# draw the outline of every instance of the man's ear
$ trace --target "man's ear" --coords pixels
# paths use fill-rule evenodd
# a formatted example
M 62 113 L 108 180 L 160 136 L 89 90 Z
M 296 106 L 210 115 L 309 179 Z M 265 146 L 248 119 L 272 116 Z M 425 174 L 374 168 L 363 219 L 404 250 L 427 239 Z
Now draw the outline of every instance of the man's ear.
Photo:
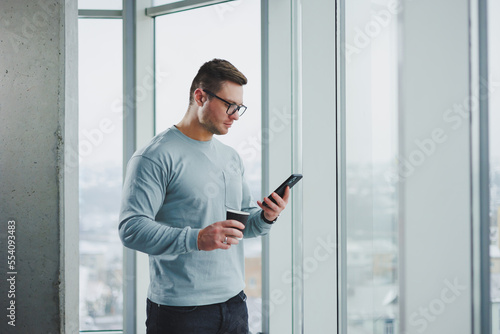
M 194 99 L 196 103 L 198 106 L 202 106 L 206 100 L 205 94 L 201 88 L 197 88 L 194 92 Z

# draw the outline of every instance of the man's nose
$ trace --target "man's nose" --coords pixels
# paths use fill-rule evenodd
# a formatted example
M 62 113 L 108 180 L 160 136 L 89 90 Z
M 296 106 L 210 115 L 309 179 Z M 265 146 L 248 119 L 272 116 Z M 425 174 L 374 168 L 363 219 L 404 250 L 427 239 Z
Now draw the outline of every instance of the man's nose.
M 230 118 L 234 120 L 238 120 L 239 119 L 239 115 L 237 110 L 236 112 L 231 115 L 230 114 Z

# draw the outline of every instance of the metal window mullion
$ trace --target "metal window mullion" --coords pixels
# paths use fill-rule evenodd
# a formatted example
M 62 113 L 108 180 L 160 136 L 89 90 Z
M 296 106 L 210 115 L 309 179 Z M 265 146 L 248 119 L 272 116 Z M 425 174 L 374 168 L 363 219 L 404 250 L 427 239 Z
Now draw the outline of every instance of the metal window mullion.
M 262 69 L 261 82 L 261 102 L 262 106 L 261 123 L 261 132 L 264 133 L 265 129 L 269 129 L 269 41 L 268 30 L 269 32 L 268 21 L 269 16 L 268 7 L 268 0 L 261 0 L 261 65 Z M 270 276 L 269 259 L 270 254 L 269 245 L 269 236 L 267 235 L 262 237 L 262 310 L 262 333 L 269 333 L 270 329 L 270 287 L 269 280 Z M 270 179 L 269 172 L 269 146 L 262 140 L 262 192 L 261 196 L 270 193 L 269 184 Z
M 404 260 L 406 257 L 406 250 L 405 223 L 404 219 L 405 215 L 405 183 L 398 181 L 396 186 L 397 192 L 397 212 L 398 222 L 397 220 L 398 238 L 397 272 L 398 278 L 398 306 L 399 310 L 398 315 L 399 319 L 399 323 L 397 327 L 398 332 L 402 333 L 406 332 L 406 264 Z M 397 120 L 397 156 L 402 158 L 405 154 L 405 142 L 406 138 L 401 134 L 405 134 L 404 121 L 405 114 L 404 103 L 405 96 L 402 94 L 403 74 L 403 67 L 401 61 L 403 57 L 404 33 L 404 18 L 401 11 L 397 15 L 397 19 L 398 25 L 397 29 L 398 69 L 397 77 L 398 85 L 398 99 L 397 103 L 398 107 Z M 397 0 L 399 5 L 403 6 L 403 0 Z
M 491 333 L 491 312 L 490 279 L 490 265 L 489 242 L 490 242 L 489 219 L 490 188 L 489 179 L 489 108 L 488 99 L 485 99 L 480 102 L 480 111 L 479 130 L 481 147 L 479 160 L 481 164 L 480 167 L 480 201 L 481 205 L 480 236 L 479 247 L 480 245 L 481 277 L 481 308 L 480 312 L 481 316 L 481 333 Z M 479 36 L 479 96 L 488 96 L 488 87 L 480 83 L 482 79 L 488 81 L 488 60 L 487 37 L 487 0 L 479 0 L 478 12 Z
M 336 0 L 336 37 L 337 41 L 336 46 L 336 64 L 337 72 L 336 109 L 337 131 L 337 235 L 337 243 L 338 247 L 337 258 L 337 334 L 347 333 L 347 277 L 346 236 L 346 135 L 345 112 L 346 108 L 345 103 L 345 56 L 343 50 L 345 50 L 345 0 Z
M 81 9 L 79 10 L 78 11 L 78 17 L 81 18 L 107 19 L 121 19 L 123 16 L 123 11 L 121 10 L 97 10 L 89 9 L 91 10 Z
M 135 26 L 136 4 L 134 0 L 123 0 L 123 102 L 123 171 L 124 178 L 126 174 L 126 163 L 133 154 L 136 148 L 136 79 L 136 53 L 135 55 L 136 43 Z M 123 327 L 125 333 L 136 333 L 136 285 L 137 281 L 136 272 L 136 256 L 135 251 L 124 247 L 124 268 L 123 272 L 124 290 L 124 304 Z
M 302 63 L 302 10 L 301 0 L 293 0 L 291 8 L 292 9 L 291 26 L 291 51 L 292 79 L 291 83 L 292 127 L 292 136 L 291 140 L 292 144 L 292 159 L 291 164 L 293 172 L 302 173 Z M 302 187 L 300 183 L 292 193 L 292 280 L 292 294 L 293 334 L 300 334 L 304 332 L 304 292 L 303 271 L 304 251 L 302 205 Z
M 471 118 L 471 183 L 472 215 L 471 219 L 472 227 L 472 263 L 471 267 L 472 275 L 473 303 L 471 309 L 473 319 L 471 333 L 491 333 L 492 329 L 490 290 L 490 257 L 489 253 L 490 235 L 489 209 L 490 201 L 489 168 L 488 86 L 482 83 L 488 83 L 487 12 L 487 0 L 470 0 L 470 57 L 471 61 L 470 68 L 470 96 L 480 96 L 477 110 L 473 109 L 472 101 L 470 102 Z
M 180 12 L 199 8 L 212 5 L 220 4 L 222 3 L 235 1 L 237 0 L 183 0 L 185 1 L 180 1 L 168 4 L 146 8 L 146 15 L 152 17 Z

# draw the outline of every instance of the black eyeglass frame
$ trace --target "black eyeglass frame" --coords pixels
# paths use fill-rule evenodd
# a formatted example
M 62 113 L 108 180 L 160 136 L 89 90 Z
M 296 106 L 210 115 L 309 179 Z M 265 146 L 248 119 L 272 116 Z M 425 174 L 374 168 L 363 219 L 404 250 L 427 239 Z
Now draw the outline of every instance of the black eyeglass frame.
M 208 90 L 202 89 L 205 93 L 222 101 L 227 104 L 228 104 L 228 109 L 227 107 L 226 114 L 228 114 L 230 116 L 237 112 L 238 112 L 238 116 L 240 117 L 244 114 L 247 109 L 247 107 L 243 105 L 238 105 L 234 103 L 231 103 L 221 98 L 212 92 Z M 232 112 L 231 113 L 229 112 L 232 106 L 236 106 L 237 108 Z M 239 112 L 240 110 L 244 110 L 240 113 Z

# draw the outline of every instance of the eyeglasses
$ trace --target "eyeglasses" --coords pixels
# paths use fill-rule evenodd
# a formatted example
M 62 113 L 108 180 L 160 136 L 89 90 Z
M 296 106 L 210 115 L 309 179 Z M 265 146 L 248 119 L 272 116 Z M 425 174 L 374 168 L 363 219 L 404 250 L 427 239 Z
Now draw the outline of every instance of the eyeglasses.
M 210 91 L 203 89 L 203 91 L 209 95 L 218 99 L 222 101 L 227 104 L 228 104 L 228 109 L 227 107 L 226 113 L 230 116 L 237 112 L 239 116 L 242 116 L 247 109 L 247 107 L 243 105 L 239 105 L 232 103 L 229 102 L 221 98 Z

